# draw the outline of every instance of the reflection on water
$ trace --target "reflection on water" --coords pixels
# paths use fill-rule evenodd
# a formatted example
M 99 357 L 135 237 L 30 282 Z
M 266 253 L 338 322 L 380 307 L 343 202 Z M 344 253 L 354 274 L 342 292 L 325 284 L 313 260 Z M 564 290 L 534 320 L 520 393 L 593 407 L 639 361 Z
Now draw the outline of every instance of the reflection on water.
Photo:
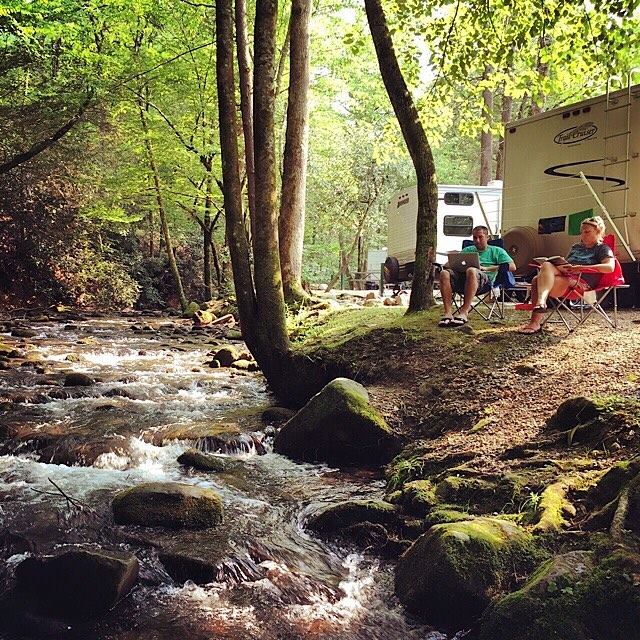
M 34 622 L 18 631 L 10 626 L 0 637 L 30 638 L 63 637 L 102 640 L 174 640 L 216 638 L 269 640 L 295 638 L 438 639 L 446 636 L 408 618 L 393 596 L 393 575 L 391 565 L 313 537 L 304 528 L 305 516 L 324 503 L 381 494 L 381 480 L 367 480 L 320 465 L 297 464 L 271 452 L 269 439 L 264 437 L 260 415 L 270 401 L 261 376 L 207 368 L 210 343 L 180 343 L 153 332 L 133 333 L 125 321 L 103 319 L 80 323 L 71 332 L 53 323 L 38 325 L 39 336 L 32 340 L 47 369 L 46 375 L 30 370 L 0 372 L 0 396 L 20 391 L 24 398 L 2 417 L 12 429 L 0 460 L 0 489 L 2 529 L 37 553 L 47 553 L 63 543 L 94 543 L 135 553 L 141 563 L 140 581 L 133 593 L 98 622 L 67 625 L 64 630 Z M 116 491 L 147 481 L 178 481 L 215 489 L 224 502 L 225 522 L 215 530 L 186 532 L 112 526 L 109 503 Z M 160 557 L 189 557 L 212 567 L 218 582 L 199 584 L 172 580 Z M 183 468 L 175 459 L 190 446 L 206 444 L 201 434 L 213 432 L 205 441 L 223 463 L 223 472 L 211 474 Z M 87 373 L 97 383 L 83 388 L 62 388 L 63 370 Z M 26 551 L 13 543 L 5 548 L 9 572 Z M 42 401 L 32 402 L 35 393 Z

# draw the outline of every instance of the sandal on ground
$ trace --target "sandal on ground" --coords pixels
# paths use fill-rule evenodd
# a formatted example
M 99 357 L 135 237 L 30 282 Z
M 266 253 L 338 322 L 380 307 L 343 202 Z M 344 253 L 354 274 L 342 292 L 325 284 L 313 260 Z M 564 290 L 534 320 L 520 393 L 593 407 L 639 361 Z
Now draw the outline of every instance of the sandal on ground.
M 525 327 L 522 327 L 517 330 L 518 333 L 524 335 L 530 335 L 537 334 L 542 332 L 542 327 L 535 329 L 531 327 Z
M 448 327 L 452 325 L 453 319 L 452 317 L 443 317 L 438 323 L 438 327 Z
M 451 326 L 455 326 L 457 327 L 465 325 L 468 321 L 467 319 L 459 316 L 457 316 L 451 319 Z

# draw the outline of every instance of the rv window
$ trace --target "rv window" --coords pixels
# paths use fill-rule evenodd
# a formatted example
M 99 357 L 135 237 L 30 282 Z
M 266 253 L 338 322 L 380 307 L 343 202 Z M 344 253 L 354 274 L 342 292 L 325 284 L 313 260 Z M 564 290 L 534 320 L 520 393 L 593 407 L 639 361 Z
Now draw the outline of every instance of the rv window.
M 538 234 L 542 235 L 545 234 L 550 234 L 558 232 L 565 232 L 565 226 L 566 216 L 558 216 L 554 217 L 539 219 L 538 226 Z
M 474 197 L 473 193 L 463 192 L 445 192 L 444 197 L 444 203 L 448 205 L 471 206 L 474 204 Z
M 473 225 L 473 220 L 472 216 L 444 215 L 443 230 L 445 235 L 450 236 L 468 237 L 471 236 Z

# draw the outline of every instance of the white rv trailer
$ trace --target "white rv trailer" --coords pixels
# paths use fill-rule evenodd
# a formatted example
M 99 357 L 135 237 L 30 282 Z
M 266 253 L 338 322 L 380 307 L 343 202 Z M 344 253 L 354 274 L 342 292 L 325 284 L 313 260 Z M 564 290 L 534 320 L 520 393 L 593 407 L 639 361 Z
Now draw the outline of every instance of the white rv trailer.
M 474 227 L 480 225 L 488 226 L 491 234 L 497 234 L 500 228 L 502 193 L 502 181 L 493 181 L 487 186 L 461 185 L 438 185 L 437 240 L 436 249 L 438 262 L 445 263 L 448 251 L 460 250 L 463 240 L 471 238 L 471 232 Z M 395 282 L 411 279 L 415 260 L 417 204 L 417 188 L 414 186 L 396 193 L 388 206 L 388 257 L 385 265 L 387 273 L 386 281 Z
M 502 226 L 505 247 L 512 256 L 520 273 L 525 272 L 532 257 L 548 255 L 565 255 L 572 244 L 578 241 L 581 220 L 592 215 L 603 215 L 608 233 L 616 233 L 616 254 L 622 264 L 627 282 L 638 288 L 638 263 L 640 249 L 640 85 L 636 85 L 508 124 L 505 133 L 505 169 Z M 636 304 L 640 301 L 638 292 L 626 297 Z M 610 215 L 610 219 L 602 212 L 601 203 Z

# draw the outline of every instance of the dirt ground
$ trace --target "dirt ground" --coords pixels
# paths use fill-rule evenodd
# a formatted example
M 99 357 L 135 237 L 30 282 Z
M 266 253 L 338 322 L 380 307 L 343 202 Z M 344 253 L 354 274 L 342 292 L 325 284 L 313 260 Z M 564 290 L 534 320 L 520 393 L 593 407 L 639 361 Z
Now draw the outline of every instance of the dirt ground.
M 387 357 L 400 366 L 390 367 L 390 375 L 384 379 L 365 383 L 374 403 L 393 426 L 410 440 L 421 438 L 426 440 L 434 456 L 442 457 L 463 452 L 474 458 L 474 466 L 489 472 L 504 470 L 504 451 L 519 447 L 541 447 L 548 440 L 544 424 L 563 400 L 575 396 L 640 396 L 640 310 L 621 310 L 619 314 L 619 329 L 609 329 L 601 319 L 590 318 L 587 324 L 569 335 L 560 325 L 554 325 L 542 335 L 520 336 L 515 331 L 524 316 L 511 311 L 506 325 L 492 325 L 476 318 L 470 322 L 475 343 L 499 343 L 503 349 L 497 361 L 473 363 L 473 345 L 470 358 L 457 364 L 455 356 L 447 357 L 429 341 L 394 344 Z M 628 457 L 619 443 L 615 443 L 599 453 L 611 462 L 618 457 Z M 575 455 L 567 447 L 552 450 L 554 456 Z M 461 329 L 441 329 L 448 332 Z

